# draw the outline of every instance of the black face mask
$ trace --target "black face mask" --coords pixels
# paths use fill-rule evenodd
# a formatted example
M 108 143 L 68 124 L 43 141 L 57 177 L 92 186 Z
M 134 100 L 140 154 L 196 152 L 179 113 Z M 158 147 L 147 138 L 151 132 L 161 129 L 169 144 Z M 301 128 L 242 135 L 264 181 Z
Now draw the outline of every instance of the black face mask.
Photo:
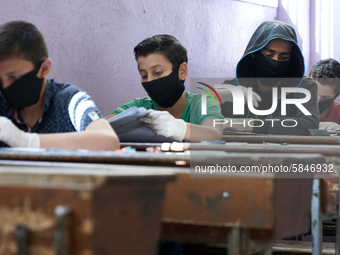
M 170 75 L 148 82 L 141 83 L 152 100 L 156 102 L 160 106 L 164 108 L 172 107 L 179 99 L 184 91 L 185 87 L 184 86 L 184 81 L 179 80 L 178 70 L 174 69 Z
M 335 97 L 334 97 L 330 99 L 325 100 L 318 103 L 319 108 L 319 112 L 320 114 L 325 111 L 325 110 L 331 106 L 337 97 L 336 95 Z
M 282 62 L 271 59 L 263 55 L 260 50 L 254 53 L 255 58 L 252 58 L 252 61 L 256 74 L 257 77 L 263 85 L 269 86 L 273 87 L 274 86 L 279 82 L 281 81 L 290 65 L 291 65 L 291 61 L 290 60 Z
M 13 82 L 10 86 L 4 89 L 0 88 L 2 93 L 6 99 L 11 105 L 11 106 L 17 110 L 20 110 L 35 104 L 39 101 L 41 91 L 44 79 L 42 77 L 41 79 L 36 76 L 40 68 L 41 63 L 36 69 L 24 75 L 17 80 Z

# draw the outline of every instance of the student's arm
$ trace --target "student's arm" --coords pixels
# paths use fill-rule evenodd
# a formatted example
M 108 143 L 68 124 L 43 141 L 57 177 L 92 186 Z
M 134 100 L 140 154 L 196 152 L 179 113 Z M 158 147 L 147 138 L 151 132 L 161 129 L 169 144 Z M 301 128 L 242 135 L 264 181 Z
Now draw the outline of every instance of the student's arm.
M 114 150 L 119 148 L 119 140 L 116 134 L 108 123 L 105 119 L 101 118 L 92 122 L 88 125 L 84 131 L 78 132 L 63 133 L 51 134 L 39 134 L 41 148 L 54 148 L 77 149 L 102 150 Z
M 105 119 L 101 118 L 91 122 L 84 131 L 63 133 L 47 134 L 28 133 L 20 130 L 6 117 L 0 117 L 0 140 L 11 147 L 41 148 L 54 148 L 77 149 L 102 150 L 114 150 L 119 148 L 119 141 L 116 134 Z
M 261 127 L 255 127 L 252 132 L 259 133 L 275 134 L 294 135 L 310 135 L 309 129 L 319 129 L 319 113 L 317 101 L 317 84 L 311 79 L 305 77 L 300 87 L 309 90 L 311 94 L 311 99 L 302 105 L 309 111 L 311 115 L 306 115 L 299 109 L 295 106 L 292 106 L 290 113 L 289 110 L 287 106 L 287 116 L 274 117 L 263 119 L 265 124 Z M 305 95 L 301 93 L 291 93 L 292 98 L 296 99 L 305 97 Z M 268 119 L 278 119 L 274 122 L 268 121 Z M 292 127 L 286 127 L 283 125 L 290 126 Z
M 222 127 L 223 125 L 214 123 L 214 119 L 209 119 L 205 120 L 201 125 L 186 123 L 187 128 L 184 136 L 184 140 L 187 141 L 191 142 L 212 141 L 220 141 L 222 137 L 222 131 L 223 133 Z
M 226 102 L 222 107 L 222 113 L 227 117 L 224 122 L 224 126 L 227 131 L 251 132 L 263 134 L 288 135 L 310 135 L 309 129 L 319 129 L 319 115 L 317 103 L 317 86 L 314 81 L 308 78 L 305 78 L 300 87 L 304 88 L 310 91 L 311 95 L 311 99 L 302 105 L 312 114 L 310 115 L 305 115 L 301 110 L 294 106 L 290 106 L 290 112 L 287 107 L 287 116 L 272 116 L 265 118 L 260 118 L 252 120 L 246 118 L 248 109 L 244 109 L 246 114 L 239 118 L 234 117 L 230 109 L 232 109 L 232 103 Z M 303 93 L 292 93 L 293 98 L 304 98 Z M 242 123 L 231 126 L 231 121 L 239 123 Z M 250 120 L 251 127 L 247 125 Z M 246 125 L 242 125 L 243 120 Z

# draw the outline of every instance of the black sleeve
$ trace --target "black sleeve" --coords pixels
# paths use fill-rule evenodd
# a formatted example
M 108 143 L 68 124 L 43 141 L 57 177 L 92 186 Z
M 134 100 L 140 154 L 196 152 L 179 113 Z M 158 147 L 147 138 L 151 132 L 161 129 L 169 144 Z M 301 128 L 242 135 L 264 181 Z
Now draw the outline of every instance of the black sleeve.
M 265 124 L 261 127 L 254 127 L 252 132 L 257 133 L 269 134 L 294 135 L 311 135 L 308 129 L 319 129 L 319 112 L 317 102 L 317 85 L 311 78 L 305 78 L 300 87 L 305 88 L 309 90 L 311 94 L 311 99 L 302 105 L 312 114 L 310 115 L 306 115 L 298 108 L 294 105 L 287 105 L 287 116 L 275 116 L 268 118 L 262 119 Z M 300 93 L 292 93 L 291 98 L 302 98 L 305 96 Z M 294 127 L 284 127 L 282 123 L 287 126 L 292 126 L 297 125 Z M 274 119 L 278 121 L 268 121 L 268 119 Z M 288 119 L 293 120 L 288 122 Z

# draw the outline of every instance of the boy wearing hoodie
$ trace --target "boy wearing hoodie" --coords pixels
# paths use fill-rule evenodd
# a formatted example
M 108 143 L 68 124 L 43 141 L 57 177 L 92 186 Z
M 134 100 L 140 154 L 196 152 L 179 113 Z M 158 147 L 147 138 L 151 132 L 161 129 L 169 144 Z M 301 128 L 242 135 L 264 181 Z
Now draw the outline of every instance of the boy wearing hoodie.
M 256 30 L 252 36 L 241 59 L 238 63 L 236 69 L 236 78 L 234 79 L 225 81 L 225 87 L 220 86 L 217 90 L 223 102 L 222 109 L 222 113 L 226 118 L 224 121 L 224 130 L 229 131 L 251 132 L 264 134 L 299 135 L 310 135 L 309 129 L 318 129 L 319 122 L 317 100 L 317 85 L 313 80 L 304 76 L 304 58 L 298 45 L 296 35 L 294 29 L 289 25 L 279 21 L 265 21 Z M 237 88 L 249 102 L 244 104 L 244 111 L 236 115 L 233 110 L 233 96 L 229 87 L 238 86 Z

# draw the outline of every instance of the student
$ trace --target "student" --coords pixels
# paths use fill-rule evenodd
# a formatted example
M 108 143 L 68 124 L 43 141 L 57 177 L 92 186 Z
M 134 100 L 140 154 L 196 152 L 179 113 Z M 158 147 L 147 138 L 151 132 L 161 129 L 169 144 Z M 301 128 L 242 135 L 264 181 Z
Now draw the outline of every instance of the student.
M 239 115 L 233 114 L 233 97 L 227 85 L 223 88 L 220 85 L 217 91 L 224 102 L 222 106 L 222 113 L 226 118 L 224 126 L 226 131 L 244 131 L 267 134 L 302 135 L 310 135 L 309 129 L 317 129 L 319 124 L 317 102 L 317 87 L 314 81 L 310 78 L 304 78 L 304 62 L 302 54 L 297 43 L 296 35 L 294 29 L 289 25 L 279 21 L 265 21 L 256 30 L 252 36 L 246 48 L 244 55 L 238 63 L 236 69 L 236 79 L 225 81 L 225 83 L 238 86 L 238 90 L 247 98 L 248 87 L 252 88 L 253 93 L 251 95 L 252 101 L 244 105 L 244 113 Z M 311 94 L 311 98 L 301 105 L 311 114 L 309 115 L 305 114 L 301 109 L 294 104 L 287 104 L 286 109 L 286 114 L 282 113 L 281 105 L 282 101 L 281 88 L 302 88 L 304 92 Z M 277 106 L 272 113 L 263 116 L 259 114 L 255 115 L 252 108 L 249 109 L 249 103 L 253 104 L 256 110 L 267 110 L 272 109 L 274 89 L 272 88 L 277 88 Z M 307 96 L 303 93 L 292 92 L 285 95 L 287 99 L 302 99 Z
M 319 129 L 331 131 L 337 130 L 340 131 L 340 103 L 334 102 L 340 93 L 340 63 L 332 58 L 321 60 L 314 65 L 309 73 L 309 77 L 313 78 L 317 84 L 318 90 L 318 98 L 319 114 L 320 120 Z
M 13 21 L 0 26 L 0 147 L 53 148 L 108 150 L 113 150 L 119 148 L 119 141 L 115 133 L 109 124 L 103 117 L 88 95 L 77 87 L 67 84 L 58 83 L 53 79 L 47 79 L 52 63 L 48 56 L 47 49 L 42 35 L 34 25 L 21 21 Z
M 201 95 L 190 93 L 184 90 L 184 82 L 188 73 L 188 68 L 187 64 L 188 60 L 186 50 L 177 39 L 170 35 L 155 35 L 140 42 L 134 49 L 135 58 L 138 64 L 138 68 L 141 78 L 142 85 L 150 97 L 137 98 L 119 107 L 110 115 L 106 117 L 107 119 L 133 106 L 144 107 L 150 111 L 147 118 L 140 118 L 158 134 L 180 141 L 184 140 L 194 142 L 199 142 L 203 140 L 221 140 L 222 129 L 221 125 L 214 125 L 214 119 L 223 119 L 221 112 L 220 107 L 215 105 L 213 101 L 207 98 L 207 115 L 201 115 Z

